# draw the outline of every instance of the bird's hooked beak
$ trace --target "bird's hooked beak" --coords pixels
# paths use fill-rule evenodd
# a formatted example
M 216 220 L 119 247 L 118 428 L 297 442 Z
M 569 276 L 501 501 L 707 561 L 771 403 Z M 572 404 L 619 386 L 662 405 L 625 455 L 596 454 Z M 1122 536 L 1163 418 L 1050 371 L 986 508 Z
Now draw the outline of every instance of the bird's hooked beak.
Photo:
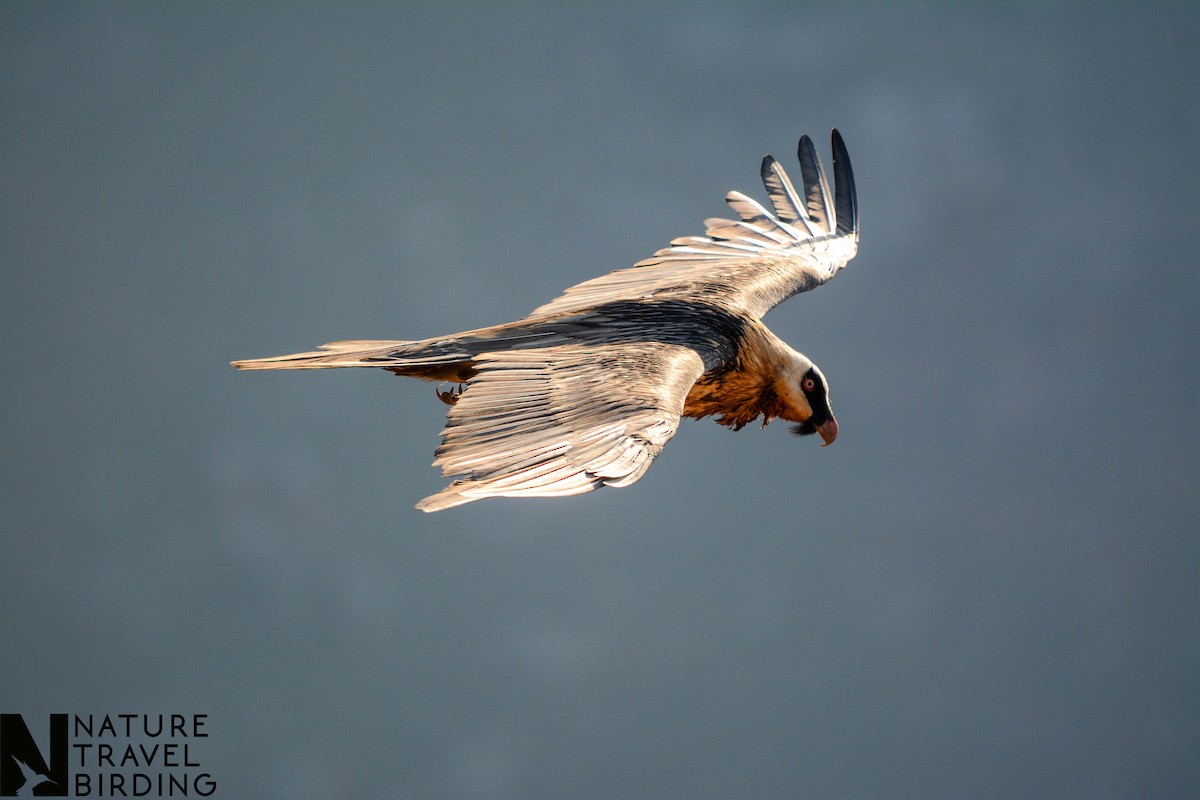
M 831 444 L 836 440 L 838 433 L 838 425 L 835 418 L 830 416 L 826 421 L 816 427 L 816 431 L 821 437 L 823 441 L 823 446 L 827 446 Z
M 837 437 L 839 429 L 836 420 L 832 415 L 828 415 L 825 420 L 819 424 L 810 420 L 791 427 L 794 433 L 801 436 L 806 436 L 817 432 L 823 440 L 823 447 L 833 443 Z

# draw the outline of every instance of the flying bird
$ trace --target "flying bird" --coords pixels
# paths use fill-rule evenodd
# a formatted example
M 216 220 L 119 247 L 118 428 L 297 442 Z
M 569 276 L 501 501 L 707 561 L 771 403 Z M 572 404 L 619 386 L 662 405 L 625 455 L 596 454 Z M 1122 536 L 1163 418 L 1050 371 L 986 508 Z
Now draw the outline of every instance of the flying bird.
M 763 426 L 776 417 L 793 422 L 796 434 L 818 434 L 827 446 L 839 435 L 824 375 L 809 358 L 786 345 L 760 319 L 783 300 L 827 282 L 855 255 L 860 234 L 853 174 L 842 136 L 832 131 L 833 192 L 810 138 L 804 135 L 797 146 L 802 183 L 798 190 L 774 157 L 765 156 L 760 171 L 773 210 L 734 190 L 725 197 L 738 219 L 707 218 L 705 235 L 680 237 L 636 265 L 580 283 L 518 321 L 419 341 L 338 341 L 304 353 L 232 362 L 244 370 L 368 367 L 455 386 L 436 395 L 451 407 L 434 462 L 452 482 L 445 489 L 420 501 L 416 507 L 429 513 L 491 496 L 547 497 L 580 494 L 604 486 L 627 486 L 639 480 L 678 427 L 681 417 L 715 417 L 716 422 L 736 430 L 761 417 Z

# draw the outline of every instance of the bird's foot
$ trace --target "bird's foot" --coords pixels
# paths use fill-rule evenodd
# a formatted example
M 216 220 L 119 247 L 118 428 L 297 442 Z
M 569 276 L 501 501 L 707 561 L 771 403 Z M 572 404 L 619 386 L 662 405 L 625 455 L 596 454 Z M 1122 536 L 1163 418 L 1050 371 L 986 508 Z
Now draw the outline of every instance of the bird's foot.
M 465 387 L 462 383 L 445 391 L 439 389 L 435 390 L 437 397 L 444 403 L 451 406 L 455 404 L 461 395 L 465 391 Z

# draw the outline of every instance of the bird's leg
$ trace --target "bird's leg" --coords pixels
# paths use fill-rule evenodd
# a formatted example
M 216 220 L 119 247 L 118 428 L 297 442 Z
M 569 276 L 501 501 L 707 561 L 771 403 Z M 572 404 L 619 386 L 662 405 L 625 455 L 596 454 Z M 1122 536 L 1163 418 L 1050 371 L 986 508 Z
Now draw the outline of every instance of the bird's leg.
M 447 405 L 454 405 L 465 389 L 464 385 L 460 383 L 456 387 L 452 387 L 445 391 L 439 389 L 435 389 L 435 393 L 440 400 Z

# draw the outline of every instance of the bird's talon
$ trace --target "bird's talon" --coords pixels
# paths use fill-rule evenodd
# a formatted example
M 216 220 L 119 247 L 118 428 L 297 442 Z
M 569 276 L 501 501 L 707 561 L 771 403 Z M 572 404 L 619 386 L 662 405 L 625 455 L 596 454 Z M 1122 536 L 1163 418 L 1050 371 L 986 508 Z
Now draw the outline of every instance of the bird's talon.
M 439 389 L 435 389 L 436 396 L 444 403 L 451 406 L 455 404 L 465 389 L 461 383 L 456 386 L 444 391 Z

